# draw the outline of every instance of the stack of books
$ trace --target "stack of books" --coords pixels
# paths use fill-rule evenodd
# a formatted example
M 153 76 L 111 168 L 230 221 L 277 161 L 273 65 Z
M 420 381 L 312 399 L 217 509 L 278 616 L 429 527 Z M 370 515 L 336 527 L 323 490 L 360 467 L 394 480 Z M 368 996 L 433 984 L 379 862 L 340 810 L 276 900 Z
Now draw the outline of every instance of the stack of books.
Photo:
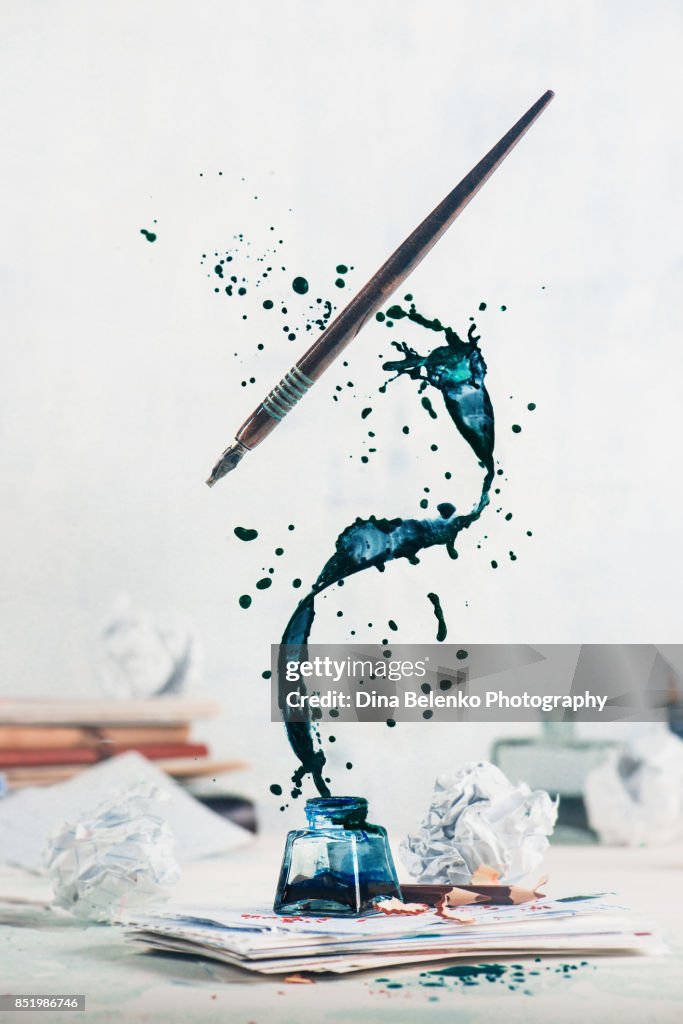
M 243 767 L 240 762 L 212 760 L 207 745 L 191 741 L 191 727 L 194 720 L 216 716 L 219 707 L 211 701 L 169 697 L 146 700 L 116 700 L 102 699 L 27 701 L 0 699 L 0 773 L 7 789 L 45 785 L 71 778 L 92 764 L 127 751 L 136 751 L 154 762 L 171 776 L 180 779 L 191 779 Z

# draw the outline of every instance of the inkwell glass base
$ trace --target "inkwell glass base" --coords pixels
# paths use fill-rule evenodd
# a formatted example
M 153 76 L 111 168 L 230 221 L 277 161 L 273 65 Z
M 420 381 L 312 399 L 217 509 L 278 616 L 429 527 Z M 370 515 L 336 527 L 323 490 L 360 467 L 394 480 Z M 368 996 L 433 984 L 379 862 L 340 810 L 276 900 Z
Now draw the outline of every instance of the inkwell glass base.
M 375 909 L 374 902 L 379 897 L 402 897 L 385 829 L 367 821 L 367 800 L 355 797 L 308 799 L 305 809 L 309 828 L 293 831 L 288 834 L 274 906 L 277 914 L 317 914 L 347 916 L 367 914 Z

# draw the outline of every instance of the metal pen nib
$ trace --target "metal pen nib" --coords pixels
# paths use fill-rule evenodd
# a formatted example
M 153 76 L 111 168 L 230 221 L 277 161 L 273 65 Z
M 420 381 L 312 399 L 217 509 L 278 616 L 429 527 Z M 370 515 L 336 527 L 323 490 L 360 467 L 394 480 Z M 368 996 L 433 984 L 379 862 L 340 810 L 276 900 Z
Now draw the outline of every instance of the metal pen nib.
M 213 486 L 215 482 L 233 470 L 250 449 L 236 439 L 223 453 L 212 469 L 210 476 L 206 482 L 209 487 Z

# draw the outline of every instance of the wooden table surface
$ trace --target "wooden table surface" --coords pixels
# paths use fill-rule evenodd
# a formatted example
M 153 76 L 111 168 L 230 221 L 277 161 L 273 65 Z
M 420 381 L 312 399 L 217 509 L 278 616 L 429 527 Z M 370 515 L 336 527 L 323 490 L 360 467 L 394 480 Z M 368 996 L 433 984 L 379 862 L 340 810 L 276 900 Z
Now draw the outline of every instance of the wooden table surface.
M 544 958 L 540 966 L 527 960 L 527 968 L 542 968 L 526 988 L 509 989 L 505 982 L 466 986 L 454 980 L 439 988 L 425 987 L 420 967 L 376 971 L 338 977 L 324 977 L 309 985 L 288 984 L 277 978 L 264 978 L 208 961 L 141 953 L 125 942 L 121 929 L 104 925 L 84 925 L 44 905 L 50 894 L 48 880 L 0 865 L 0 992 L 13 994 L 86 993 L 86 1013 L 75 1020 L 200 1024 L 204 1022 L 297 1024 L 308 1021 L 369 1022 L 457 1021 L 461 1024 L 505 1019 L 506 1024 L 546 1021 L 588 1024 L 674 1024 L 683 1014 L 683 916 L 682 912 L 683 846 L 636 849 L 552 846 L 543 866 L 552 876 L 547 892 L 556 896 L 610 890 L 662 935 L 671 950 L 666 956 L 588 957 L 588 964 L 568 974 L 555 968 L 570 958 Z M 181 900 L 221 900 L 243 904 L 271 898 L 280 862 L 282 837 L 265 837 L 228 857 L 187 866 L 175 896 Z M 8 1012 L 2 1014 L 1 1024 L 31 1019 L 74 1024 L 74 1012 Z M 389 987 L 377 977 L 391 979 Z

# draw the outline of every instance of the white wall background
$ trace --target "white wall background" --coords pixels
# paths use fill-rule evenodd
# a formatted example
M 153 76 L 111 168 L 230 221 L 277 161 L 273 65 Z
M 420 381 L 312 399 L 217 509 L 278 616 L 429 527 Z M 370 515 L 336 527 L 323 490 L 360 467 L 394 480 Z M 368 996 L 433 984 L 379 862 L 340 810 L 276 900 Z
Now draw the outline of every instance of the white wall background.
M 268 722 L 267 684 L 259 677 L 295 603 L 292 576 L 310 582 L 331 552 L 336 534 L 357 515 L 415 515 L 423 484 L 437 481 L 444 466 L 463 474 L 451 493 L 468 503 L 467 450 L 443 417 L 433 427 L 403 380 L 375 413 L 382 455 L 371 474 L 360 462 L 362 387 L 334 406 L 329 394 L 349 377 L 376 389 L 387 333 L 372 327 L 349 352 L 349 371 L 337 365 L 285 425 L 230 478 L 210 492 L 202 481 L 233 430 L 300 351 L 258 316 L 243 324 L 234 305 L 214 296 L 198 258 L 242 230 L 256 248 L 272 222 L 285 242 L 285 262 L 326 285 L 339 258 L 354 264 L 359 285 L 406 233 L 548 86 L 557 100 L 412 279 L 410 289 L 429 312 L 463 325 L 483 297 L 493 306 L 481 320 L 513 525 L 492 514 L 463 540 L 457 564 L 435 549 L 415 569 L 402 563 L 358 578 L 328 601 L 313 639 L 382 638 L 362 625 L 396 618 L 405 641 L 432 641 L 436 626 L 426 592 L 441 593 L 454 642 L 676 641 L 680 639 L 680 387 L 683 365 L 678 327 L 680 284 L 680 5 L 673 2 L 493 2 L 381 0 L 346 5 L 325 0 L 86 3 L 5 0 L 0 16 L 3 358 L 0 517 L 3 574 L 0 694 L 61 695 L 96 692 L 93 667 L 98 628 L 119 592 L 157 615 L 180 614 L 194 622 L 205 648 L 205 686 L 225 703 L 225 717 L 209 731 L 217 752 L 260 759 L 248 782 L 257 794 L 286 777 L 291 761 L 281 728 Z M 378 820 L 419 813 L 436 771 L 487 751 L 495 727 L 395 730 L 365 725 L 340 734 L 334 757 L 356 763 L 353 786 L 373 796 Z M 236 604 L 283 544 L 275 585 L 246 614 Z M 238 523 L 259 528 L 260 542 L 242 546 L 231 533 Z M 155 218 L 159 237 L 152 246 L 138 233 Z M 440 443 L 438 473 L 427 449 L 432 439 Z M 409 446 L 399 432 L 403 422 L 414 424 Z

